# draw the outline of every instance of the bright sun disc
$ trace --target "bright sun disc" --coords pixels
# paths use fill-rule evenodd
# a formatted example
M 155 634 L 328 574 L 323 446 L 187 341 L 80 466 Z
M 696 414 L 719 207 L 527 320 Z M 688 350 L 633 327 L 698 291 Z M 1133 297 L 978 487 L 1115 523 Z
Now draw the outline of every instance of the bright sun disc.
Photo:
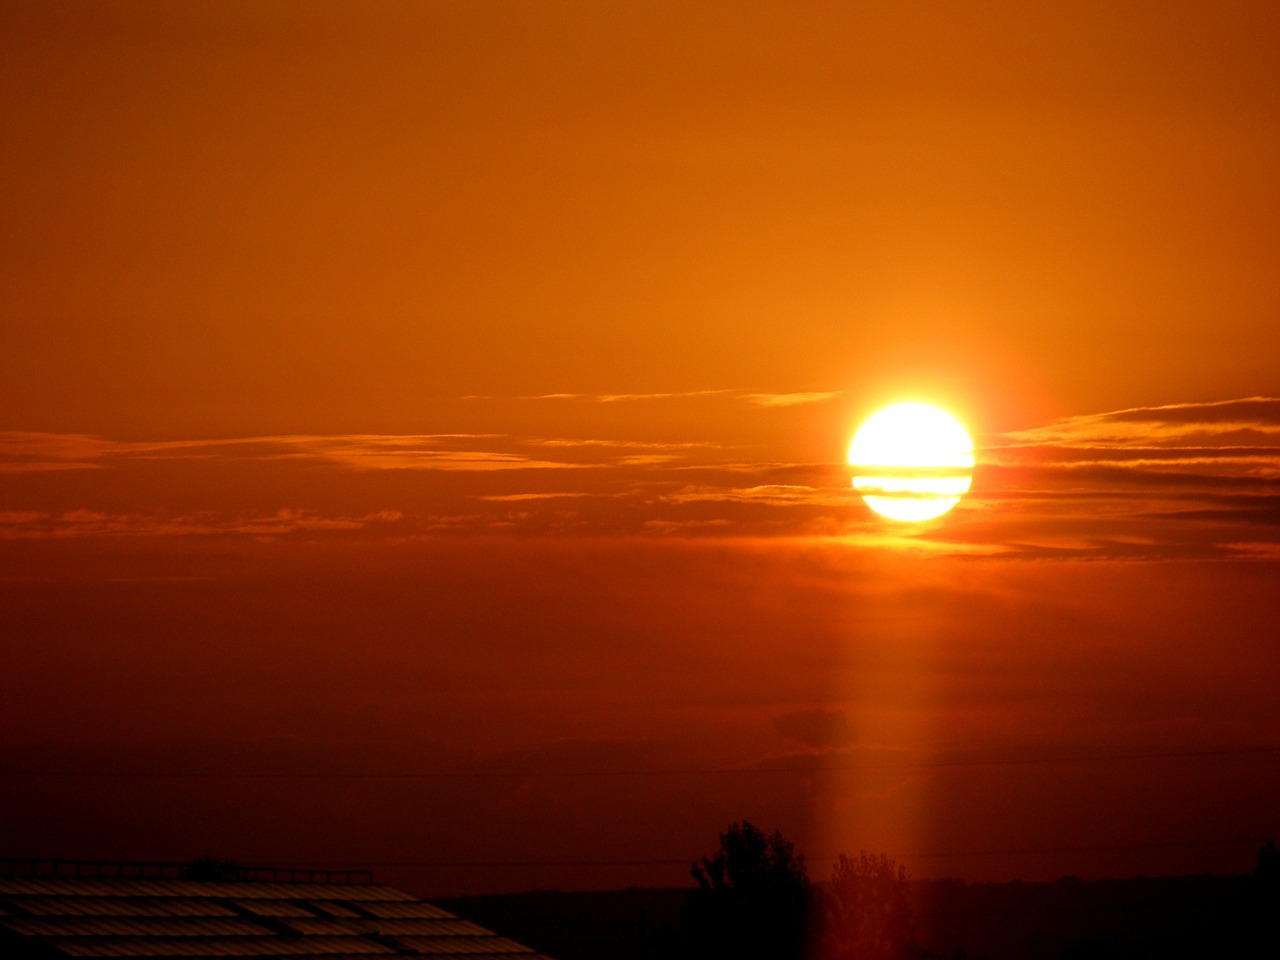
M 877 412 L 864 422 L 853 437 L 847 460 L 855 469 L 853 485 L 874 512 L 893 520 L 917 522 L 933 519 L 949 511 L 970 488 L 974 461 L 972 440 L 960 422 L 941 409 L 924 403 L 899 403 Z

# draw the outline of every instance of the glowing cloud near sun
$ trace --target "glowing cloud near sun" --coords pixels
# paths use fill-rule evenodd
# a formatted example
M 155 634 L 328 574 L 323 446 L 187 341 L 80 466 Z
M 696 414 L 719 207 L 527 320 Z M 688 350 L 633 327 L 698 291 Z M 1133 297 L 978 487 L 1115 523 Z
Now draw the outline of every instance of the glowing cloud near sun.
M 934 519 L 952 509 L 970 488 L 975 460 L 971 438 L 959 421 L 941 409 L 924 403 L 900 403 L 881 410 L 866 420 L 852 439 L 847 460 L 855 471 L 853 485 L 873 511 L 889 519 L 914 523 Z

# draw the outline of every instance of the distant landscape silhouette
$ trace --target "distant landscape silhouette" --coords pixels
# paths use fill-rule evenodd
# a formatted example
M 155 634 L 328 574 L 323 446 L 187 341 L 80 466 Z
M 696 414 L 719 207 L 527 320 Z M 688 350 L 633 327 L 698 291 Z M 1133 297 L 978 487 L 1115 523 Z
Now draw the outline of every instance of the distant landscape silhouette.
M 1106 960 L 1135 957 L 1167 958 L 1280 957 L 1280 852 L 1272 842 L 1260 848 L 1253 871 L 1244 874 L 1092 880 L 1064 877 L 1052 882 L 972 883 L 957 879 L 913 880 L 890 856 L 865 852 L 837 857 L 829 882 L 810 879 L 803 855 L 778 832 L 768 835 L 748 821 L 738 821 L 721 834 L 717 850 L 691 864 L 695 888 L 570 892 L 556 890 L 445 899 L 441 905 L 533 945 L 560 960 L 677 960 L 766 957 L 787 960 Z

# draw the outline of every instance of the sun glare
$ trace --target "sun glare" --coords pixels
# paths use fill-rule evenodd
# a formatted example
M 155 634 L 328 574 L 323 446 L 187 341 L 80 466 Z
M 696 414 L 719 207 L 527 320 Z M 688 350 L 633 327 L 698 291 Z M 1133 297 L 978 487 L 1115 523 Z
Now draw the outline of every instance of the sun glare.
M 952 509 L 969 489 L 975 460 L 971 438 L 959 421 L 941 409 L 924 403 L 900 403 L 881 410 L 866 420 L 852 439 L 847 460 L 855 471 L 853 485 L 870 508 L 882 516 L 898 521 L 919 522 L 934 519 Z

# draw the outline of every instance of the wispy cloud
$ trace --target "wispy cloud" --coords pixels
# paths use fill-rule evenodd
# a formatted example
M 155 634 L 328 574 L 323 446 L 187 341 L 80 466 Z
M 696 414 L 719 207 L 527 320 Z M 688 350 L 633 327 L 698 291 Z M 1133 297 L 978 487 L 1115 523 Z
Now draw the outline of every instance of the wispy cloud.
M 579 468 L 588 464 L 548 460 L 507 449 L 495 449 L 504 438 L 501 434 L 465 433 L 411 435 L 283 435 L 240 438 L 161 441 L 119 441 L 83 435 L 0 432 L 0 473 L 21 473 L 54 470 L 99 469 L 132 461 L 159 460 L 204 460 L 209 459 L 263 461 L 292 460 L 319 460 L 358 470 L 409 470 L 478 471 Z
M 758 406 L 771 407 L 786 407 L 826 402 L 841 395 L 841 391 L 824 392 L 766 393 L 758 393 L 746 394 L 744 399 Z
M 499 396 L 495 395 L 472 395 L 461 398 L 467 400 L 519 401 L 568 401 L 605 404 L 629 402 L 654 401 L 706 398 L 721 398 L 745 402 L 762 407 L 784 407 L 825 402 L 841 395 L 843 391 L 758 392 L 730 389 L 641 393 L 573 393 L 567 392 L 532 395 Z
M 480 449 L 466 450 L 433 450 L 396 443 L 383 442 L 388 438 L 362 438 L 354 443 L 348 438 L 312 438 L 309 442 L 297 444 L 301 449 L 278 455 L 279 458 L 322 459 L 357 470 L 410 470 L 477 471 L 544 469 L 575 469 L 592 465 L 537 459 L 515 453 Z
M 643 528 L 647 530 L 668 533 L 685 533 L 697 531 L 705 531 L 709 529 L 721 529 L 734 526 L 733 521 L 727 518 L 711 518 L 709 519 L 670 520 L 651 519 L 643 522 Z
M 852 488 L 848 469 L 837 460 L 805 463 L 752 458 L 752 450 L 693 439 L 656 441 L 608 436 L 519 436 L 490 433 L 291 435 L 188 441 L 118 441 L 84 435 L 0 433 L 0 474 L 60 470 L 118 470 L 128 478 L 105 486 L 134 492 L 116 502 L 97 494 L 102 485 L 77 481 L 25 486 L 0 515 L 0 538 L 214 535 L 269 537 L 302 534 L 396 536 L 491 534 L 602 536 L 649 534 L 696 537 L 838 537 L 857 547 L 874 544 L 970 556 L 1157 559 L 1192 557 L 1266 558 L 1274 555 L 1280 521 L 1280 401 L 1262 397 L 1222 402 L 1144 407 L 1064 418 L 1044 426 L 992 438 L 980 452 L 971 491 L 945 520 L 922 526 L 890 526 L 872 515 Z M 222 476 L 243 479 L 238 500 L 192 480 L 185 513 L 150 508 L 149 492 L 198 474 L 161 465 L 217 463 Z M 421 482 L 399 483 L 391 474 L 422 472 Z M 280 499 L 262 510 L 264 482 Z M 313 501 L 298 500 L 300 490 L 325 491 Z M 394 520 L 378 519 L 384 509 L 401 511 Z
M 495 495 L 484 495 L 476 498 L 483 501 L 494 502 L 514 502 L 544 500 L 567 499 L 588 497 L 601 495 L 582 491 L 562 491 L 560 492 L 522 493 Z
M 41 521 L 48 518 L 49 514 L 39 511 L 31 511 L 10 511 L 0 512 L 0 524 L 7 525 L 16 525 L 27 524 Z
M 1218 448 L 1236 446 L 1280 448 L 1280 398 L 1250 397 L 1235 400 L 1130 408 L 1096 414 L 1063 418 L 1045 426 L 1008 434 L 1006 439 L 1015 444 L 1104 447 L 1164 446 L 1194 446 Z
M 52 513 L 29 511 L 0 514 L 0 540 L 24 540 L 117 537 L 183 537 L 221 535 L 245 535 L 258 538 L 314 533 L 349 533 L 377 528 L 387 529 L 405 522 L 405 515 L 398 510 L 384 510 L 359 516 L 324 516 L 314 511 L 286 508 L 270 514 L 235 514 L 210 510 L 184 514 L 166 511 L 127 513 L 118 513 L 81 509 Z
M 1012 432 L 987 451 L 988 459 L 996 463 L 1059 466 L 1074 469 L 1100 467 L 1166 473 L 1174 470 L 1207 475 L 1273 477 L 1280 473 L 1280 400 L 1260 396 L 1238 400 L 1135 408 L 1064 418 L 1042 427 Z
M 663 500 L 670 503 L 725 502 L 768 504 L 779 506 L 803 505 L 846 506 L 858 502 L 860 496 L 850 488 L 822 489 L 798 485 L 766 484 L 749 487 L 718 487 L 706 485 L 688 486 L 664 496 Z
M 34 473 L 47 472 L 98 469 L 102 467 L 101 462 L 68 460 L 15 459 L 7 461 L 0 462 L 0 474 Z
M 489 433 L 461 433 L 406 435 L 353 434 L 333 435 L 277 435 L 227 439 L 152 441 L 122 441 L 83 435 L 0 432 L 0 474 L 102 469 L 145 461 L 316 461 L 359 471 L 409 470 L 479 472 L 591 468 L 617 464 L 632 465 L 672 463 L 690 456 L 729 448 L 706 441 L 667 442 L 600 438 L 528 438 Z
M 662 442 L 600 439 L 596 438 L 577 439 L 573 438 L 546 438 L 527 441 L 532 445 L 554 447 L 576 447 L 581 448 L 598 447 L 616 449 L 640 450 L 683 451 L 715 449 L 728 449 L 723 445 L 704 441 L 682 442 Z
M 723 396 L 734 394 L 738 392 L 726 389 L 641 393 L 577 393 L 565 392 L 544 394 L 504 396 L 496 395 L 468 395 L 461 398 L 465 400 L 536 401 L 572 401 L 594 403 L 611 403 Z
M 946 531 L 926 535 L 985 539 L 1001 543 L 1001 554 L 1044 558 L 1103 557 L 1143 560 L 1201 557 L 1245 558 L 1270 554 L 1258 546 L 1276 541 L 1275 502 L 1280 499 L 1280 399 L 1253 397 L 1234 400 L 1131 408 L 1063 418 L 1043 426 L 1007 434 L 980 452 L 973 489 L 964 505 L 974 527 L 951 524 Z
M 855 742 L 856 735 L 844 711 L 818 708 L 793 712 L 774 718 L 773 725 L 780 734 L 817 750 L 846 748 Z

